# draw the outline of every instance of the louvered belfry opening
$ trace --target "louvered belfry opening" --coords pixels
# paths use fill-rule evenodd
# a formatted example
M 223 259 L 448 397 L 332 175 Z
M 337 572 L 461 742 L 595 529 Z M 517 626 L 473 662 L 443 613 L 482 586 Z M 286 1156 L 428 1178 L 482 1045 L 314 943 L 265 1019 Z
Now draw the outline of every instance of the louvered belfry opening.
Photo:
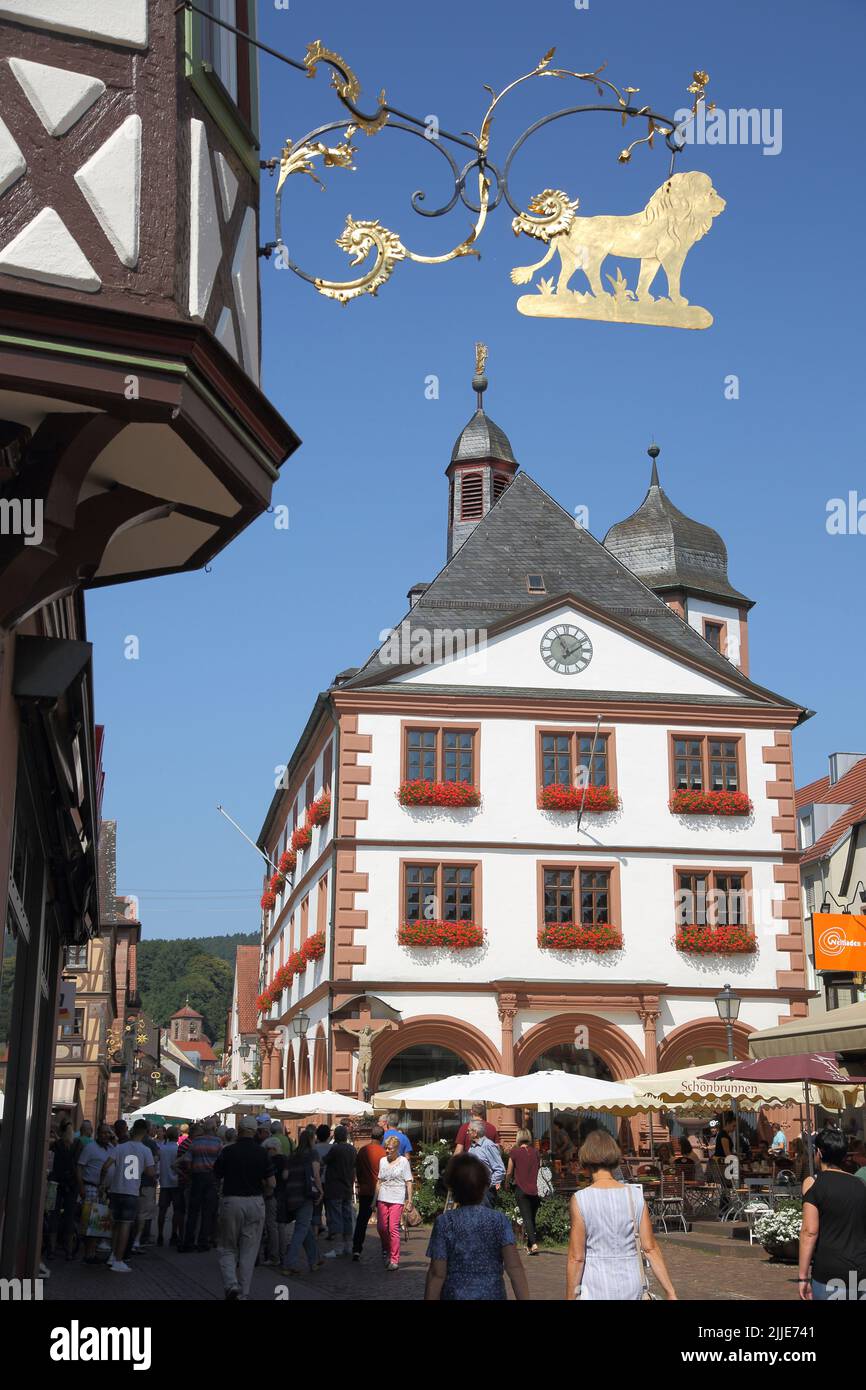
M 461 521 L 476 521 L 481 519 L 484 514 L 483 476 L 481 472 L 469 472 L 463 471 L 461 481 L 462 485 L 461 494 Z
M 493 478 L 493 491 L 492 500 L 494 504 L 499 500 L 511 481 L 511 477 L 507 474 L 496 472 Z

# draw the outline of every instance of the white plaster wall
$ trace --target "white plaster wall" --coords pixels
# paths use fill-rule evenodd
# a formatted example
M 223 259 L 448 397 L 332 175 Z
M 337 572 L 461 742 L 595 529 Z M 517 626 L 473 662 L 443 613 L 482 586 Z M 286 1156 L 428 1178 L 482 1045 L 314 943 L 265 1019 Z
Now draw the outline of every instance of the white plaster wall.
M 413 670 L 395 679 L 408 685 L 441 684 L 535 688 L 550 688 L 573 691 L 600 690 L 711 695 L 736 693 L 725 682 L 715 680 L 576 609 L 571 605 L 565 605 L 490 639 L 484 647 L 441 664 Z M 580 627 L 593 642 L 593 657 L 584 671 L 574 675 L 558 675 L 547 666 L 539 653 L 542 634 L 560 622 Z
M 326 920 L 326 954 L 319 960 L 309 963 L 304 973 L 294 977 L 290 989 L 283 991 L 279 1002 L 272 1009 L 270 1018 L 277 1019 L 289 1008 L 318 987 L 322 980 L 329 978 L 331 943 L 328 928 L 333 880 L 331 860 L 327 860 L 298 899 L 294 907 L 296 948 L 299 949 L 301 904 L 305 896 L 309 896 L 309 918 L 310 934 L 315 933 L 316 927 L 319 885 L 322 878 L 330 874 L 328 889 L 328 914 Z M 282 965 L 286 963 L 290 949 L 291 913 L 287 913 L 277 935 L 268 945 L 268 963 L 272 951 L 275 947 L 274 968 L 272 973 L 269 963 L 266 972 L 266 984 L 270 983 L 273 973 L 280 968 L 279 942 L 283 941 Z
M 490 992 L 471 994 L 437 993 L 434 987 L 428 992 L 377 991 L 377 996 L 401 1013 L 404 1021 L 425 1016 L 439 1016 L 454 1017 L 473 1026 L 490 1038 L 498 1050 L 501 1040 L 501 1030 L 496 995 Z
M 357 850 L 357 871 L 369 874 L 369 891 L 356 894 L 356 907 L 368 912 L 368 928 L 358 936 L 367 949 L 366 963 L 355 970 L 355 980 L 426 980 L 434 990 L 436 980 L 458 981 L 516 979 L 595 982 L 632 980 L 679 986 L 717 987 L 722 975 L 736 985 L 775 990 L 776 970 L 788 968 L 788 955 L 777 951 L 774 940 L 782 925 L 772 918 L 756 924 L 759 948 L 753 956 L 693 957 L 677 952 L 673 943 L 675 920 L 673 861 L 667 856 L 649 853 L 610 856 L 620 867 L 624 947 L 622 952 L 600 954 L 542 950 L 538 947 L 537 854 L 530 850 L 481 851 L 471 856 L 480 861 L 485 945 L 470 952 L 401 947 L 396 940 L 400 911 L 399 860 L 414 855 L 409 843 L 396 848 L 362 847 Z M 768 904 L 780 895 L 782 885 L 775 885 L 770 861 L 753 862 L 753 886 Z M 436 852 L 436 857 L 457 862 L 467 854 Z M 727 866 L 710 854 L 700 861 L 708 867 Z M 434 858 L 432 851 L 415 852 L 421 858 Z
M 669 810 L 669 734 L 682 726 L 605 721 L 603 728 L 614 728 L 620 811 L 599 815 L 584 815 L 579 836 L 575 834 L 576 816 L 538 810 L 535 729 L 573 728 L 574 720 L 482 719 L 478 749 L 482 806 L 455 810 L 440 808 L 405 808 L 396 800 L 401 776 L 401 715 L 360 713 L 358 731 L 372 736 L 372 755 L 360 755 L 373 766 L 372 781 L 363 793 L 369 804 L 369 818 L 359 826 L 363 838 L 446 841 L 469 848 L 473 841 L 560 846 L 626 845 L 680 847 L 709 855 L 713 848 L 737 851 L 747 862 L 750 850 L 780 851 L 780 836 L 770 828 L 777 804 L 766 799 L 766 782 L 774 770 L 762 762 L 762 748 L 773 742 L 772 729 L 738 729 L 735 723 L 713 734 L 745 734 L 747 789 L 755 809 L 751 818 L 673 816 Z M 459 719 L 442 721 L 460 727 Z

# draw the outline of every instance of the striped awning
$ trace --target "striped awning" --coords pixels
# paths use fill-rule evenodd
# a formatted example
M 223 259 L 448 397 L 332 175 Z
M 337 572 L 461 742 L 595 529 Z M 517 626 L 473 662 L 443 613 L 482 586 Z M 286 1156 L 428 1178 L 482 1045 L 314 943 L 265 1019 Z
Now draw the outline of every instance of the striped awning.
M 77 1102 L 77 1095 L 80 1084 L 80 1077 L 55 1077 L 53 1084 L 52 1101 L 52 1106 L 74 1106 Z
M 866 1053 L 866 1001 L 856 1004 L 811 1015 L 781 1026 L 752 1033 L 748 1039 L 751 1055 L 756 1058 L 782 1056 L 806 1052 Z

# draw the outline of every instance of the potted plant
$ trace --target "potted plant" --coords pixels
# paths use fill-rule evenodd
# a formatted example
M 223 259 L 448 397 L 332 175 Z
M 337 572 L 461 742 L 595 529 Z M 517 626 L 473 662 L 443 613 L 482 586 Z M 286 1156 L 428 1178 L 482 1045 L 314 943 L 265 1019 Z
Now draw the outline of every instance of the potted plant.
M 472 783 L 466 781 L 440 782 L 423 779 L 409 779 L 401 782 L 397 795 L 400 804 L 406 806 L 436 806 L 449 808 L 477 807 L 480 803 L 480 793 Z
M 752 802 L 746 793 L 738 791 L 678 789 L 669 800 L 670 813 L 715 816 L 749 816 L 753 809 Z
M 589 950 L 597 953 L 621 950 L 624 943 L 620 929 L 609 923 L 589 925 L 571 922 L 546 924 L 542 927 L 538 936 L 539 947 L 543 949 L 576 950 Z
M 757 949 L 756 938 L 748 927 L 737 925 L 714 926 L 706 924 L 684 924 L 677 927 L 675 941 L 676 950 L 689 954 L 703 955 L 716 954 L 731 955 L 740 954 L 753 954 Z
M 278 865 L 279 873 L 285 877 L 289 874 L 294 873 L 297 861 L 297 854 L 293 851 L 286 850 L 281 854 Z
M 754 1232 L 766 1251 L 772 1258 L 788 1263 L 796 1263 L 799 1256 L 799 1238 L 802 1221 L 802 1203 L 795 1199 L 787 1199 L 779 1204 L 774 1210 L 759 1218 L 755 1223 Z
M 540 809 L 565 812 L 574 812 L 582 809 L 588 813 L 601 813 L 619 809 L 621 803 L 617 792 L 613 787 L 606 785 L 598 786 L 588 785 L 584 786 L 563 784 L 551 784 L 538 790 L 537 804 Z
M 326 824 L 330 816 L 331 808 L 331 792 L 324 792 L 311 803 L 307 810 L 306 821 L 308 826 L 320 826 Z
M 305 824 L 295 828 L 291 837 L 291 843 L 293 851 L 297 852 L 308 848 L 312 842 L 312 829 L 310 825 Z
M 429 948 L 444 947 L 455 950 L 465 950 L 474 948 L 483 944 L 483 931 L 480 926 L 470 921 L 447 921 L 436 919 L 423 919 L 403 923 L 398 930 L 398 943 L 405 946 Z

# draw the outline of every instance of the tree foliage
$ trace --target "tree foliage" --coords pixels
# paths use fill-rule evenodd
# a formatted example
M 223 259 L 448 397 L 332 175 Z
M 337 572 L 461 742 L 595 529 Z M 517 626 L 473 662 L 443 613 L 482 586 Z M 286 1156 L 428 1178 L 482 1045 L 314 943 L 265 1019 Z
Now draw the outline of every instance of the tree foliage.
M 160 1026 L 167 1026 L 171 1016 L 189 1000 L 189 1005 L 203 1015 L 203 1030 L 219 1053 L 224 1042 L 226 1015 L 231 1003 L 236 946 L 258 944 L 258 937 L 253 934 L 235 934 L 226 937 L 153 939 L 140 942 L 137 951 L 138 985 L 144 1011 Z

